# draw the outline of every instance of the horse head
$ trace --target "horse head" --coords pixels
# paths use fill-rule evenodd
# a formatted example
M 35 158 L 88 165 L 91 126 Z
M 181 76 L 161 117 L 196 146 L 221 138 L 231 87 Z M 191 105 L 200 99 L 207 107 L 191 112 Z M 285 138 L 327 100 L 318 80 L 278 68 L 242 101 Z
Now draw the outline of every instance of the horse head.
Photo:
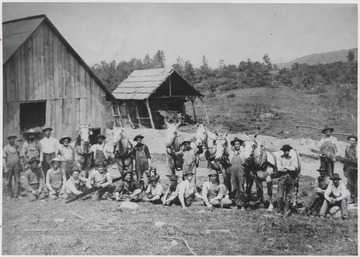
M 92 131 L 90 131 L 90 123 L 86 125 L 80 125 L 79 123 L 79 129 L 77 133 L 77 136 L 76 145 L 80 147 L 80 152 L 84 153 L 88 153 L 89 149 L 90 140 L 89 139 L 89 135 L 92 135 Z
M 254 154 L 255 148 L 256 150 L 259 146 L 259 142 L 256 139 L 257 134 L 253 137 L 249 137 L 248 135 L 249 140 L 246 140 L 244 143 L 244 160 L 246 163 L 250 161 Z
M 123 129 L 124 128 L 119 127 L 115 127 L 114 125 L 113 130 L 113 145 L 115 146 L 119 141 L 125 137 L 125 133 Z
M 207 129 L 206 128 L 203 124 L 199 124 L 196 133 L 196 141 L 195 143 L 197 147 L 199 147 L 203 146 L 206 142 L 208 137 L 207 133 Z
M 180 124 L 179 122 L 178 124 L 172 123 L 168 123 L 166 122 L 167 127 L 166 132 L 166 146 L 169 147 L 172 145 L 177 135 L 177 129 Z
M 215 141 L 216 151 L 215 156 L 215 160 L 219 160 L 222 158 L 224 154 L 227 150 L 228 144 L 227 138 L 226 138 L 228 134 L 227 132 L 223 134 L 219 134 L 216 132 L 214 133 L 218 136 L 216 140 Z
M 114 136 L 113 141 L 115 148 L 115 150 L 118 156 L 121 157 L 127 156 L 131 153 L 133 149 L 133 145 L 131 143 L 129 139 L 125 134 L 124 130 L 122 128 L 118 127 L 114 127 Z

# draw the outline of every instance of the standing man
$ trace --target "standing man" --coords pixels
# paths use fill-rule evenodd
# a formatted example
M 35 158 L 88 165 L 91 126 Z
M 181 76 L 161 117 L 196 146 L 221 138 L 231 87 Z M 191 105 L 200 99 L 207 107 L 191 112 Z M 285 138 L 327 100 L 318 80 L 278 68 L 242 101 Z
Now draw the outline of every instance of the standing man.
M 277 167 L 278 171 L 281 176 L 278 181 L 277 202 L 280 213 L 285 213 L 286 215 L 290 215 L 290 204 L 292 196 L 294 189 L 294 181 L 297 175 L 298 165 L 296 161 L 288 154 L 292 148 L 291 146 L 286 144 L 279 150 L 283 150 L 283 155 L 280 156 L 277 161 Z
M 67 180 L 70 176 L 70 173 L 75 163 L 75 149 L 70 145 L 71 139 L 72 141 L 71 137 L 65 136 L 63 136 L 59 141 L 59 142 L 61 145 L 58 150 L 58 154 L 63 160 L 63 167 L 62 167 L 65 172 Z
M 182 167 L 183 175 L 183 180 L 185 180 L 184 175 L 185 173 L 189 173 L 189 172 L 194 174 L 192 179 L 192 183 L 196 184 L 196 170 L 197 158 L 195 150 L 191 147 L 191 142 L 190 140 L 186 140 L 182 142 L 183 160 L 183 169 Z
M 47 172 L 50 168 L 50 161 L 55 158 L 58 148 L 58 140 L 51 136 L 51 132 L 53 129 L 49 127 L 47 127 L 43 129 L 44 137 L 42 140 L 40 140 L 43 156 L 42 168 L 44 173 L 45 178 L 47 173 Z
M 18 197 L 20 192 L 20 173 L 21 169 L 20 162 L 20 150 L 19 146 L 15 143 L 15 139 L 18 137 L 14 134 L 12 134 L 7 137 L 9 144 L 4 147 L 3 152 L 3 156 L 4 172 L 7 173 L 7 184 L 9 196 L 9 198 Z M 14 176 L 15 188 L 15 195 L 13 194 L 12 183 L 12 179 Z
M 350 202 L 351 203 L 357 202 L 357 149 L 357 137 L 356 135 L 352 135 L 347 138 L 350 143 L 350 145 L 346 147 L 345 154 L 344 174 L 347 178 L 347 187 L 350 192 L 351 197 Z
M 94 162 L 105 162 L 107 163 L 108 158 L 107 153 L 110 152 L 106 149 L 110 146 L 107 144 L 105 144 L 104 139 L 105 141 L 105 136 L 100 134 L 97 137 L 97 144 L 92 145 L 90 149 L 90 151 L 94 153 L 93 159 L 94 157 Z M 111 153 L 111 148 L 110 151 Z
M 342 218 L 345 220 L 348 219 L 347 202 L 348 197 L 349 199 L 349 193 L 346 187 L 343 183 L 339 183 L 341 179 L 339 175 L 340 174 L 334 173 L 332 178 L 330 178 L 333 182 L 327 188 L 324 194 L 325 199 L 321 208 L 320 212 L 320 216 L 321 218 L 325 218 L 326 212 L 333 206 L 339 206 L 341 209 Z
M 45 198 L 46 196 L 46 189 L 44 180 L 44 176 L 42 171 L 39 167 L 39 161 L 35 156 L 28 161 L 29 168 L 25 171 L 24 178 L 24 186 L 27 191 L 27 195 L 30 202 L 34 201 L 38 199 L 41 200 Z
M 332 136 L 331 134 L 333 133 L 334 129 L 330 127 L 326 126 L 325 127 L 322 131 L 323 134 L 325 134 L 325 137 L 320 140 L 320 152 L 322 153 L 321 162 L 321 166 L 323 166 L 328 172 L 328 177 L 332 177 L 334 170 L 334 164 L 336 161 L 336 156 L 338 155 L 339 151 L 339 146 L 337 138 Z
M 137 177 L 137 182 L 139 182 L 143 179 L 143 175 L 145 171 L 150 169 L 151 165 L 151 158 L 148 146 L 142 143 L 142 139 L 145 138 L 141 135 L 138 135 L 132 140 L 136 142 L 136 144 L 134 147 L 133 153 L 134 161 L 134 166 L 136 171 Z
M 39 135 L 40 134 L 33 129 L 31 129 L 26 132 L 24 132 L 23 136 L 26 141 L 23 144 L 22 148 L 20 152 L 20 161 L 25 171 L 28 167 L 28 162 L 33 158 L 37 158 L 41 166 L 41 163 L 43 159 L 43 154 L 41 144 L 38 139 Z
M 243 147 L 242 145 L 244 141 L 239 139 L 240 138 L 236 137 L 230 142 L 233 147 L 229 155 L 229 158 L 231 165 L 230 169 L 231 173 L 231 185 L 232 195 L 234 198 L 234 202 L 237 207 L 242 210 L 245 210 L 245 201 L 246 203 L 244 186 L 245 182 L 245 176 L 243 164 L 244 164 L 243 151 Z

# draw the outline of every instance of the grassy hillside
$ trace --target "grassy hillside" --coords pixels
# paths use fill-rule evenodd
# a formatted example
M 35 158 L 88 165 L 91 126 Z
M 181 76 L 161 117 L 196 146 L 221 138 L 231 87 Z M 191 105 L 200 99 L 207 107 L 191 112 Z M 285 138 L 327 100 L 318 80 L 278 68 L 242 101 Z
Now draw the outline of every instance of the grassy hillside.
M 287 63 L 281 63 L 277 64 L 278 68 L 287 68 L 291 67 L 292 64 L 296 63 L 300 63 L 300 64 L 304 63 L 306 64 L 313 65 L 322 63 L 323 64 L 337 62 L 339 61 L 344 62 L 348 62 L 347 57 L 348 53 L 350 50 L 354 51 L 355 55 L 355 60 L 357 60 L 357 48 L 352 48 L 354 49 L 348 49 L 323 53 L 314 54 L 301 57 Z
M 350 133 L 356 133 L 357 129 L 357 90 L 347 85 L 337 87 L 333 86 L 329 86 L 325 93 L 311 94 L 301 91 L 285 87 L 271 88 L 255 88 L 241 89 L 225 92 L 215 94 L 215 97 L 206 97 L 206 105 L 208 110 L 210 121 L 209 127 L 214 130 L 225 131 L 232 133 L 244 132 L 249 133 L 253 133 L 258 132 L 264 135 L 269 135 L 282 138 L 291 137 L 295 138 L 306 137 L 314 139 L 318 139 L 322 136 L 321 131 L 309 129 L 297 129 L 295 124 L 300 124 L 322 128 L 327 124 L 335 127 L 335 132 Z M 205 116 L 200 101 L 197 101 L 196 110 L 199 120 L 205 121 Z M 187 103 L 187 111 L 189 115 L 193 115 L 191 105 Z M 337 136 L 341 140 L 346 140 L 346 136 Z

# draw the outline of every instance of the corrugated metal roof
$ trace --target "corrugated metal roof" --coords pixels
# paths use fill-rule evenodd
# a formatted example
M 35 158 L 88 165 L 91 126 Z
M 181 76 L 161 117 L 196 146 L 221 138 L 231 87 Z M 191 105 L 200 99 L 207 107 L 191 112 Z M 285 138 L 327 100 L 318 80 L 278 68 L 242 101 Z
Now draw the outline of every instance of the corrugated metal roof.
M 40 16 L 37 18 L 31 19 L 27 19 L 16 21 L 7 22 L 3 23 L 3 65 L 26 40 L 35 30 L 42 22 L 45 18 L 44 16 Z
M 141 100 L 148 99 L 167 79 L 170 76 L 176 71 L 172 68 L 170 69 L 162 68 L 160 69 L 140 70 L 136 70 L 131 73 L 113 92 L 114 97 L 119 100 Z M 187 87 L 191 87 L 196 94 L 201 96 L 201 94 L 193 88 L 185 81 Z

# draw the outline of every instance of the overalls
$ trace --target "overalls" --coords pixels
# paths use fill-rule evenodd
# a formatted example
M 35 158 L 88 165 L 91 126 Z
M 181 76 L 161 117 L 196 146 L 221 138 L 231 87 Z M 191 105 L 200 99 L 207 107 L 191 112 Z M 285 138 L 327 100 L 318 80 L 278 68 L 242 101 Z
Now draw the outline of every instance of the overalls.
M 333 160 L 335 157 L 335 149 L 333 143 L 330 141 L 325 141 L 322 146 L 321 148 L 321 152 L 325 155 L 325 157 L 321 157 L 321 166 L 325 167 L 325 169 L 327 169 L 328 174 L 326 174 L 330 177 L 332 177 L 334 169 L 334 160 Z
M 137 180 L 138 182 L 142 179 L 143 175 L 144 172 L 149 169 L 149 164 L 147 156 L 144 149 L 145 146 L 143 145 L 141 146 L 139 146 L 135 147 L 135 167 L 137 175 Z
M 232 159 L 231 158 L 231 162 L 232 166 L 229 168 L 231 171 L 231 189 L 234 199 L 235 204 L 240 207 L 244 207 L 246 199 L 245 198 L 245 188 L 244 190 L 245 177 L 242 158 L 240 156 L 240 151 L 236 156 L 235 153 Z
M 10 197 L 13 197 L 12 184 L 12 177 L 14 177 L 15 187 L 15 197 L 19 196 L 20 190 L 20 173 L 21 169 L 19 155 L 19 146 L 15 144 L 13 146 L 9 145 L 6 151 L 6 168 L 8 172 L 8 179 L 7 184 L 8 190 Z

